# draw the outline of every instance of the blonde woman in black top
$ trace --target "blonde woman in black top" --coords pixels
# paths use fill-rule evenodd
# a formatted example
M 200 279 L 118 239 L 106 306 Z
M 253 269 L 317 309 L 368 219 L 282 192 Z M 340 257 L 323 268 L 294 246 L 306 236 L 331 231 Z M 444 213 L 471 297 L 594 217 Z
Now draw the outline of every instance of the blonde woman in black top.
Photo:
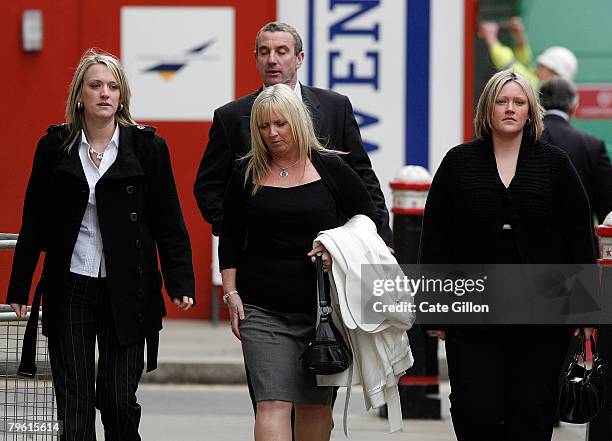
M 241 341 L 246 365 L 251 377 L 257 407 L 255 429 L 255 440 L 291 441 L 291 409 L 295 405 L 295 440 L 300 441 L 324 441 L 330 438 L 332 387 L 317 387 L 315 376 L 304 372 L 299 358 L 315 328 L 317 305 L 315 271 L 310 258 L 320 249 L 312 249 L 312 242 L 319 231 L 339 226 L 345 218 L 358 214 L 369 215 L 379 227 L 378 215 L 365 187 L 357 175 L 337 154 L 326 149 L 317 141 L 308 111 L 287 85 L 279 84 L 267 88 L 256 98 L 251 114 L 252 149 L 245 159 L 240 161 L 232 174 L 226 194 L 219 254 L 223 285 L 231 316 L 230 320 L 232 331 Z M 331 266 L 330 256 L 324 251 L 324 266 L 327 271 Z

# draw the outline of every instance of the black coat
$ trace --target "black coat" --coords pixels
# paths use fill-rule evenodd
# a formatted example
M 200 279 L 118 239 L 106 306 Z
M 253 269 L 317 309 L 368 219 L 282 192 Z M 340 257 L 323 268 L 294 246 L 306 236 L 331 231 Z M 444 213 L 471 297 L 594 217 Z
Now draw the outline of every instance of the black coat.
M 544 120 L 545 129 L 542 139 L 564 150 L 569 156 L 581 179 L 590 202 L 591 208 L 601 224 L 612 209 L 612 166 L 603 141 L 572 127 L 567 120 L 557 115 L 545 115 Z
M 213 234 L 220 235 L 223 216 L 223 197 L 235 160 L 248 152 L 250 144 L 250 114 L 253 103 L 260 90 L 216 109 L 209 135 L 209 140 L 197 173 L 194 189 L 194 193 L 199 207 L 205 219 L 212 224 Z M 359 176 L 366 186 L 379 215 L 382 225 L 380 235 L 388 245 L 392 246 L 392 237 L 389 225 L 389 216 L 378 179 L 372 169 L 370 160 L 364 149 L 361 137 L 349 98 L 332 91 L 301 85 L 301 90 L 303 101 L 309 109 L 313 119 L 315 131 L 321 142 L 329 148 L 351 153 L 342 157 Z
M 102 237 L 112 315 L 120 344 L 129 345 L 137 343 L 160 330 L 165 308 L 161 293 L 162 281 L 158 267 L 158 251 L 166 289 L 171 297 L 194 296 L 194 279 L 189 238 L 183 219 L 175 186 L 168 149 L 164 140 L 155 134 L 155 128 L 141 126 L 120 128 L 118 157 L 96 185 L 96 200 L 99 224 Z M 70 262 L 88 200 L 89 189 L 78 152 L 80 137 L 68 154 L 62 145 L 67 136 L 66 126 L 52 126 L 38 144 L 25 197 L 22 224 L 15 252 L 7 297 L 7 303 L 27 304 L 33 276 L 41 251 L 46 251 L 43 272 L 43 333 L 50 336 L 60 321 L 63 282 L 70 269 Z
M 567 155 L 562 150 L 549 144 L 524 142 L 519 153 L 516 172 L 507 193 L 498 173 L 491 142 L 476 140 L 452 148 L 444 158 L 434 177 L 425 208 L 419 261 L 423 263 L 453 264 L 472 263 L 479 264 L 498 263 L 500 244 L 496 243 L 503 225 L 503 197 L 509 197 L 513 215 L 511 223 L 522 263 L 595 263 L 595 251 L 593 247 L 591 213 L 587 198 L 578 176 Z

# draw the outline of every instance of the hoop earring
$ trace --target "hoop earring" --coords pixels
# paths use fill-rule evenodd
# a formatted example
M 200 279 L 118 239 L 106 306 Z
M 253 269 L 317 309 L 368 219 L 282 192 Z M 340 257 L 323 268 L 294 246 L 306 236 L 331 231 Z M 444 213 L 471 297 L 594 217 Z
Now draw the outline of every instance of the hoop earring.
M 76 106 L 77 109 L 80 110 L 83 108 L 83 103 L 79 101 L 77 101 Z
M 123 110 L 124 106 L 122 103 L 121 103 L 118 108 L 118 110 L 119 112 Z

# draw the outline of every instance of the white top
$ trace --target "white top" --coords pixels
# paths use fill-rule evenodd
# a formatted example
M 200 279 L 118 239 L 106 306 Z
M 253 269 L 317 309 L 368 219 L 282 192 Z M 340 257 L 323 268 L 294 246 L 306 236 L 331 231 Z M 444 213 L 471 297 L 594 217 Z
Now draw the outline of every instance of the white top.
M 562 111 L 558 109 L 550 109 L 545 112 L 545 116 L 548 115 L 555 115 L 560 117 L 566 120 L 567 121 L 569 121 L 569 115 L 565 112 Z
M 95 192 L 95 186 L 99 180 L 115 161 L 117 157 L 119 144 L 119 126 L 117 125 L 110 142 L 107 146 L 100 164 L 99 169 L 94 163 L 89 154 L 90 145 L 83 130 L 79 147 L 79 155 L 89 188 L 89 196 L 87 206 L 81 223 L 79 232 L 71 259 L 70 268 L 71 272 L 91 277 L 107 277 L 103 255 L 103 243 L 98 221 Z

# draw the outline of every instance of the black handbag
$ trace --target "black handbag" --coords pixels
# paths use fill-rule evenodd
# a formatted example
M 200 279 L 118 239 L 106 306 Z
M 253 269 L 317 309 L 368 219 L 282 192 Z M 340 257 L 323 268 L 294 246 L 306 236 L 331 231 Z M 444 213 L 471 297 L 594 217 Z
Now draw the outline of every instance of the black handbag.
M 604 387 L 603 382 L 604 364 L 597 350 L 594 338 L 590 337 L 592 352 L 592 367 L 588 370 L 579 364 L 579 358 L 586 359 L 586 338 L 583 331 L 581 331 L 577 348 L 573 358 L 563 376 L 562 381 L 560 399 L 560 420 L 567 423 L 580 424 L 587 423 L 594 419 L 602 408 L 604 400 Z
M 320 316 L 319 323 L 315 331 L 314 337 L 310 343 L 308 344 L 301 357 L 302 363 L 305 370 L 310 373 L 324 375 L 342 372 L 349 368 L 352 362 L 352 353 L 338 330 L 333 323 L 331 315 L 332 311 L 331 303 L 325 287 L 322 257 L 321 253 L 317 253 L 315 262 L 317 274 L 317 283 L 319 296 Z

